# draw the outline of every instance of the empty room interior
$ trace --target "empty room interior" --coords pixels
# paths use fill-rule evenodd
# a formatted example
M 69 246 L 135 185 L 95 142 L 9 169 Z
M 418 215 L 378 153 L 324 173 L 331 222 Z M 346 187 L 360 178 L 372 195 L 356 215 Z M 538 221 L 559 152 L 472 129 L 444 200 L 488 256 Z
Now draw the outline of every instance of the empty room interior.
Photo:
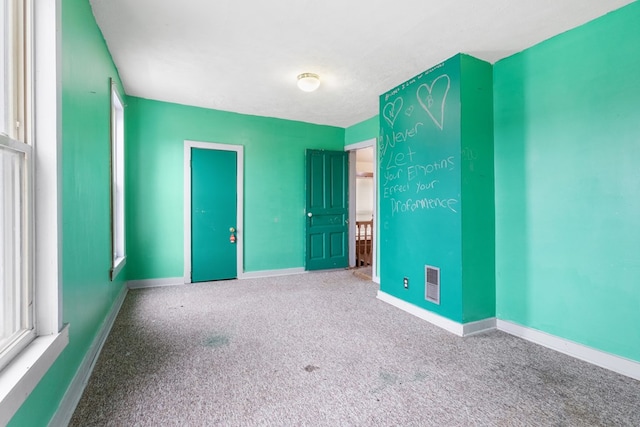
M 379 2 L 240 1 L 4 0 L 5 87 L 0 149 L 3 323 L 0 352 L 0 426 L 68 426 L 85 393 L 98 395 L 110 360 L 140 352 L 156 370 L 139 371 L 121 391 L 196 358 L 210 361 L 224 352 L 248 365 L 205 366 L 219 375 L 203 386 L 218 404 L 201 403 L 188 414 L 155 407 L 166 418 L 132 418 L 111 425 L 476 425 L 635 425 L 640 419 L 640 23 L 640 1 L 427 1 Z M 538 385 L 545 406 L 525 410 L 492 380 L 511 381 L 507 374 Z M 159 344 L 166 336 L 194 336 L 199 345 L 191 351 L 167 350 Z M 144 349 L 131 342 L 138 320 L 158 325 Z M 238 388 L 264 375 L 264 391 L 245 390 L 265 401 L 239 404 L 244 388 L 233 389 L 238 374 Z M 399 404 L 427 390 L 432 400 L 447 395 L 454 404 L 430 413 L 430 401 Z M 600 408 L 594 416 L 578 397 L 560 397 L 559 386 L 587 395 Z M 528 352 L 562 358 L 549 372 L 539 360 L 520 363 Z M 322 404 L 293 399 L 315 389 L 327 391 Z M 89 405 L 81 410 L 101 418 L 86 425 L 108 425 L 109 414 Z M 466 376 L 491 378 L 471 396 Z M 602 390 L 579 391 L 573 382 L 602 383 Z M 287 379 L 278 363 L 279 358 L 298 365 Z M 385 358 L 396 357 L 414 369 L 386 366 Z M 332 389 L 344 391 L 344 409 L 331 399 Z M 494 361 L 511 350 L 516 353 L 515 362 Z M 174 380 L 190 395 L 184 373 Z M 256 348 L 238 344 L 270 337 Z M 300 346 L 295 334 L 317 339 Z M 367 384 L 365 368 L 380 369 Z M 175 317 L 191 303 L 195 314 Z M 275 397 L 288 389 L 289 406 Z M 117 362 L 113 370 L 140 369 Z M 448 374 L 438 374 L 438 364 L 446 364 Z M 483 395 L 500 409 L 479 402 Z

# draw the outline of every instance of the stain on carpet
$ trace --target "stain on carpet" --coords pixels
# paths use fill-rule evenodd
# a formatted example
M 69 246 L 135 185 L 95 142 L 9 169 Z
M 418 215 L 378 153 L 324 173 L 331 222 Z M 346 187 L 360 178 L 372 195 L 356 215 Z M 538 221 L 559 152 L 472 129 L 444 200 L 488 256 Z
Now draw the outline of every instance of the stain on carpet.
M 395 385 L 398 380 L 398 376 L 394 374 L 386 372 L 381 371 L 379 374 L 380 381 L 384 384 L 387 385 Z
M 222 347 L 228 345 L 230 341 L 228 336 L 224 335 L 214 335 L 207 337 L 204 341 L 204 346 L 208 347 L 217 348 Z
M 606 425 L 600 418 L 597 413 L 596 413 L 589 408 L 580 404 L 566 400 L 564 403 L 565 412 L 570 420 L 572 425 L 591 425 L 595 426 Z
M 308 366 L 304 367 L 304 370 L 308 372 L 312 372 L 321 368 L 318 367 L 313 365 L 306 365 Z
M 412 380 L 412 381 L 417 382 L 421 382 L 427 379 L 428 377 L 429 376 L 425 373 L 421 372 L 415 372 L 413 377 Z
M 374 393 L 378 393 L 390 386 L 394 386 L 396 383 L 402 384 L 402 382 L 399 382 L 399 377 L 392 373 L 381 371 L 379 373 L 378 387 L 377 387 L 370 392 Z

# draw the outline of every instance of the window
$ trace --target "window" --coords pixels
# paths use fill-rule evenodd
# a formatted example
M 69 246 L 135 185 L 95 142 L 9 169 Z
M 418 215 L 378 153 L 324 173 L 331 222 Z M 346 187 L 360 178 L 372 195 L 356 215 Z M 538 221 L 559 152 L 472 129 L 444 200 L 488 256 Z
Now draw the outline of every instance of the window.
M 26 126 L 25 101 L 27 97 L 25 79 L 24 58 L 28 48 L 20 30 L 23 26 L 25 11 L 22 2 L 5 1 L 2 8 L 0 36 L 4 45 L 1 68 L 3 77 L 2 100 L 0 119 L 0 284 L 0 295 L 2 299 L 2 313 L 0 317 L 0 369 L 7 365 L 9 361 L 35 337 L 34 319 L 32 309 L 33 288 L 32 283 L 32 237 L 33 221 L 31 197 L 33 193 L 32 180 L 33 161 L 32 149 Z
M 120 97 L 114 84 L 112 82 L 111 97 L 111 157 L 112 167 L 111 174 L 112 218 L 112 264 L 111 281 L 115 278 L 126 262 L 125 247 L 124 188 L 124 108 Z
M 59 209 L 59 134 L 60 124 L 57 59 L 59 54 L 56 0 L 1 0 L 0 6 L 0 135 L 0 425 L 7 424 L 68 343 L 68 328 L 61 323 L 61 305 L 59 247 L 60 214 Z

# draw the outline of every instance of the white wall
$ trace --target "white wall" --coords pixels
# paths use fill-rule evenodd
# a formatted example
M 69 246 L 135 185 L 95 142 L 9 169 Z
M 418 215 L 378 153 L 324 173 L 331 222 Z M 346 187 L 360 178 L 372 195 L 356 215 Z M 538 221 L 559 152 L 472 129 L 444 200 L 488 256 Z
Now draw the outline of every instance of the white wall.
M 373 205 L 374 186 L 372 177 L 358 176 L 356 179 L 356 221 L 367 221 L 372 219 L 374 206 Z M 369 173 L 373 173 L 373 147 L 356 150 L 356 174 Z

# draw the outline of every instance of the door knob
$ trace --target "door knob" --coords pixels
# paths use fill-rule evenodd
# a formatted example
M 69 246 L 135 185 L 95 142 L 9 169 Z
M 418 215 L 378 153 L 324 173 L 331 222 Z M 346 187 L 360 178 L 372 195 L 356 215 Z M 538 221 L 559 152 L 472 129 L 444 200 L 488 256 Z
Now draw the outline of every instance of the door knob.
M 307 215 L 308 217 L 312 217 L 314 215 L 310 212 L 308 212 Z

